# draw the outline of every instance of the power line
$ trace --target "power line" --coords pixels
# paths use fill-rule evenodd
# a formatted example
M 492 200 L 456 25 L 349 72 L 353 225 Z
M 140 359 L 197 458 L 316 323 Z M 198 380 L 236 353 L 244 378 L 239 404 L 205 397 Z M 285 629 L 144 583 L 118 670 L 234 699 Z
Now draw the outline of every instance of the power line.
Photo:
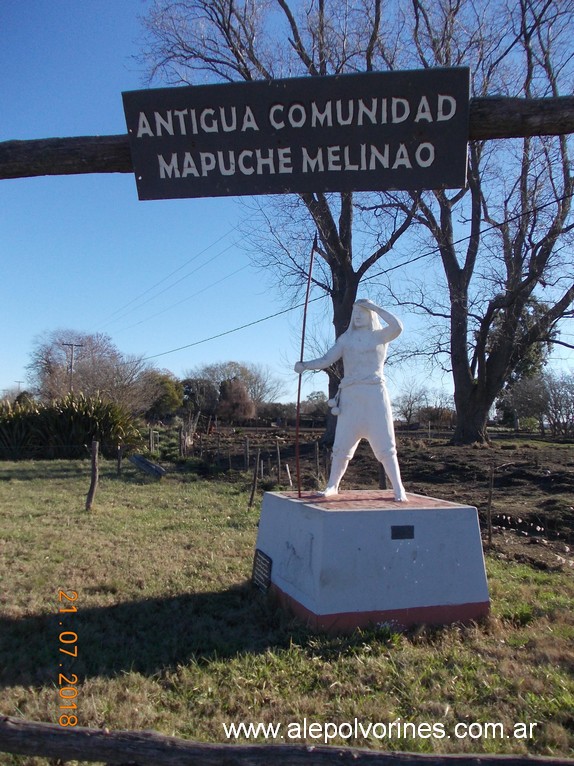
M 207 285 L 201 289 L 162 310 L 157 312 L 134 324 L 116 331 L 119 333 L 131 329 L 159 316 L 196 297 L 206 291 L 232 277 L 250 267 L 248 263 L 223 277 Z
M 301 303 L 262 318 L 253 321 L 240 326 L 183 346 L 167 351 L 146 357 L 142 360 L 145 361 L 174 353 L 191 348 L 198 345 L 229 335 L 256 325 L 285 314 L 304 306 L 305 304 Z M 309 303 L 315 302 L 326 298 L 328 294 L 325 294 L 310 300 Z
M 235 243 L 232 244 L 225 248 L 216 255 L 198 266 L 193 270 L 175 282 L 169 285 L 161 291 L 152 296 L 147 300 L 137 306 L 134 310 L 142 308 L 153 300 L 182 282 L 190 276 L 196 273 L 201 269 L 209 265 L 222 255 L 235 246 Z M 172 304 L 166 308 L 130 326 L 133 327 L 142 324 L 154 317 L 172 309 L 175 306 L 195 296 L 197 293 L 192 294 L 178 303 Z M 131 313 L 131 311 L 129 311 L 117 318 L 117 322 Z M 130 327 L 115 331 L 120 332 Z
M 116 316 L 120 314 L 178 273 L 187 266 L 196 261 L 198 258 L 241 227 L 247 221 L 254 217 L 256 213 L 253 213 L 235 226 L 230 229 L 213 242 L 205 247 L 171 272 L 109 315 L 108 319 L 101 327 L 105 327 L 114 321 Z M 227 247 L 188 274 L 184 276 L 144 302 L 132 310 L 140 308 L 148 303 L 152 300 L 178 284 L 199 269 L 208 264 L 233 247 L 235 243 L 233 243 Z M 123 318 L 127 313 L 123 313 L 118 319 Z
M 305 305 L 301 303 L 237 327 L 174 349 L 143 358 L 145 361 L 157 358 L 191 348 L 232 334 L 291 312 Z M 561 197 L 544 204 L 507 218 L 501 223 L 492 225 L 480 230 L 479 235 L 482 235 L 505 224 L 543 209 L 573 196 L 573 194 L 566 194 Z M 362 281 L 367 282 L 389 272 L 416 262 L 439 252 L 440 248 L 436 247 L 426 252 L 366 278 Z M 454 246 L 470 240 L 472 235 L 468 235 L 452 242 Z M 311 303 L 328 298 L 328 292 L 309 301 Z

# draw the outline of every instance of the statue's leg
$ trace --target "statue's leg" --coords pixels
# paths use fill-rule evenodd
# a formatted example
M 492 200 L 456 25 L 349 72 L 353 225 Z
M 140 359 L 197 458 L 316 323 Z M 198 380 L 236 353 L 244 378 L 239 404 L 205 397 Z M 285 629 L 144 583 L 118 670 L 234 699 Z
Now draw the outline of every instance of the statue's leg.
M 339 416 L 332 456 L 332 461 L 330 474 L 327 486 L 323 493 L 326 496 L 338 494 L 338 490 L 340 482 L 358 446 L 360 439 L 355 432 L 354 425 L 350 419 Z
M 393 488 L 395 500 L 405 502 L 407 498 L 406 492 L 402 483 L 396 448 L 393 423 L 392 411 L 386 387 L 382 386 L 379 393 L 382 400 L 382 410 L 380 409 L 381 401 L 377 404 L 378 412 L 373 411 L 370 433 L 368 440 L 377 459 L 383 466 Z
M 403 502 L 407 501 L 407 496 L 402 481 L 395 447 L 391 451 L 375 453 L 378 460 L 382 463 L 386 473 L 391 483 L 394 493 L 395 500 Z

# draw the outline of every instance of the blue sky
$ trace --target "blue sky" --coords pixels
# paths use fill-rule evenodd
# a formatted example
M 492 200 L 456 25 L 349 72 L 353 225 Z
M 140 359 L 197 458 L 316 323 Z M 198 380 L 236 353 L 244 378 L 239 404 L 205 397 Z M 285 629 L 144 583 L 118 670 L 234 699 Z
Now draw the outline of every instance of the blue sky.
M 91 174 L 8 180 L 0 182 L 0 232 L 2 339 L 0 358 L 0 391 L 25 386 L 26 370 L 35 336 L 60 328 L 107 333 L 123 353 L 154 357 L 153 363 L 180 376 L 196 365 L 232 359 L 268 365 L 285 384 L 288 401 L 296 398 L 297 378 L 291 367 L 298 357 L 301 310 L 175 353 L 164 353 L 266 317 L 285 307 L 262 274 L 251 266 L 237 227 L 249 213 L 237 198 L 139 202 L 132 174 Z M 134 60 L 142 30 L 138 19 L 149 5 L 143 0 L 57 0 L 2 0 L 0 7 L 2 42 L 0 49 L 0 140 L 126 133 L 121 92 L 144 87 L 140 65 Z M 325 376 L 306 376 L 304 395 L 324 386 Z
M 301 309 L 205 343 L 198 342 L 271 315 L 287 306 L 266 276 L 252 267 L 237 226 L 249 214 L 239 200 L 220 198 L 139 202 L 132 174 L 89 174 L 0 181 L 0 302 L 2 317 L 2 345 L 0 353 L 0 392 L 25 386 L 26 370 L 35 337 L 58 328 L 107 333 L 121 352 L 152 358 L 155 365 L 181 376 L 196 365 L 231 360 L 267 364 L 285 384 L 285 400 L 295 401 L 298 380 L 291 367 L 299 355 Z M 62 136 L 124 134 L 126 129 L 121 92 L 144 87 L 143 72 L 135 60 L 142 31 L 139 19 L 147 10 L 147 0 L 0 0 L 0 141 Z M 322 336 L 331 337 L 329 321 L 318 302 L 313 308 L 309 327 L 322 326 Z M 326 390 L 326 375 L 304 375 L 303 397 L 316 390 Z M 429 378 L 428 371 L 417 371 L 423 385 L 452 390 L 449 376 Z M 390 370 L 391 390 L 400 390 L 400 380 L 412 380 L 412 370 Z M 559 367 L 572 368 L 573 356 L 560 349 L 556 360 Z M 416 332 L 416 320 L 404 312 L 405 333 Z

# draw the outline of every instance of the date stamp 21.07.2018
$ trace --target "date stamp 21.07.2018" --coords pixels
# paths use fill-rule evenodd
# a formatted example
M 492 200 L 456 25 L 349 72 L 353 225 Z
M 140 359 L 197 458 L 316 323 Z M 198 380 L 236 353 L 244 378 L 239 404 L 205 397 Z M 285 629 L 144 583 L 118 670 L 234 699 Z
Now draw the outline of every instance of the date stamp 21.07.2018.
M 60 713 L 58 721 L 61 727 L 76 726 L 78 723 L 77 713 L 78 681 L 78 676 L 68 669 L 69 658 L 78 659 L 78 634 L 69 628 L 74 626 L 70 624 L 70 619 L 76 615 L 78 594 L 76 591 L 71 591 L 58 590 L 58 598 L 59 606 L 58 611 L 60 632 L 59 636 L 60 670 L 58 674 L 59 704 Z

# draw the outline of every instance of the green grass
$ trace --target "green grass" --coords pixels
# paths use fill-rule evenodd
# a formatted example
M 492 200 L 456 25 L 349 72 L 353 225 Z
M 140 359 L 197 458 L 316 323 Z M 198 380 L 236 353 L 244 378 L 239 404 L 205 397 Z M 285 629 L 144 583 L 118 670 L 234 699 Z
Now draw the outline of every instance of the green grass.
M 61 715 L 58 676 L 61 671 L 78 675 L 77 715 L 80 725 L 116 729 L 149 729 L 201 741 L 225 741 L 223 725 L 233 721 L 290 723 L 303 721 L 334 722 L 441 724 L 451 736 L 457 723 L 503 723 L 508 734 L 516 722 L 537 723 L 533 738 L 364 737 L 332 740 L 333 744 L 428 752 L 494 752 L 573 756 L 574 689 L 571 672 L 574 657 L 574 579 L 571 572 L 547 572 L 487 557 L 493 614 L 481 625 L 423 629 L 399 635 L 383 628 L 338 638 L 311 634 L 249 587 L 259 507 L 248 508 L 249 476 L 236 476 L 236 481 L 198 480 L 196 475 L 175 472 L 155 482 L 127 465 L 119 478 L 112 463 L 103 463 L 93 512 L 83 510 L 89 483 L 89 462 L 0 463 L 0 713 L 56 723 Z M 78 612 L 65 615 L 60 628 L 58 590 L 77 592 Z M 78 659 L 60 654 L 59 632 L 77 632 Z M 0 764 L 39 765 L 46 761 L 0 754 Z

